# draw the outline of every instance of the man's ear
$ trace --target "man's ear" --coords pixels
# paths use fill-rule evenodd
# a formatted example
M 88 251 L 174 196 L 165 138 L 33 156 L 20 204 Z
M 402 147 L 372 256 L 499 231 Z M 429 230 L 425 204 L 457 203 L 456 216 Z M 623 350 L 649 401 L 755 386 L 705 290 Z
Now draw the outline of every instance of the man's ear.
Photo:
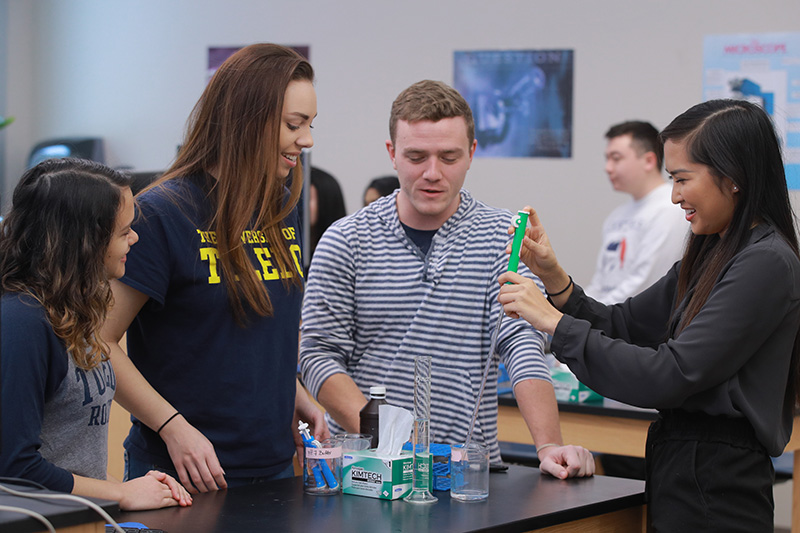
M 392 162 L 393 168 L 397 171 L 397 167 L 395 159 L 396 156 L 394 146 L 391 140 L 386 140 L 385 143 L 387 151 Z
M 647 170 L 657 169 L 657 158 L 656 154 L 652 151 L 647 151 L 643 156 L 645 164 Z

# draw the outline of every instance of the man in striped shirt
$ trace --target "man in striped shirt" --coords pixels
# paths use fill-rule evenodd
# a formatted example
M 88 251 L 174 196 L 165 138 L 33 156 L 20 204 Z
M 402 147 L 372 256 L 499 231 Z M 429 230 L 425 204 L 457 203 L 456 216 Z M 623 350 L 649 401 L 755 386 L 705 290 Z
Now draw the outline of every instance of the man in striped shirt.
M 370 386 L 385 385 L 389 404 L 413 409 L 414 355 L 432 355 L 431 412 L 431 442 L 456 443 L 465 441 L 486 363 L 492 365 L 472 438 L 489 446 L 492 462 L 501 460 L 497 437 L 497 360 L 488 361 L 491 337 L 500 308 L 498 276 L 508 268 L 506 250 L 511 213 L 479 203 L 462 187 L 475 150 L 474 124 L 470 108 L 458 92 L 441 82 L 422 81 L 403 91 L 393 103 L 387 150 L 400 179 L 401 189 L 330 226 L 316 248 L 303 303 L 300 360 L 305 385 L 326 409 L 331 432 L 359 432 L 359 415 Z M 542 471 L 561 478 L 594 474 L 592 455 L 582 447 L 562 445 L 556 402 L 548 368 L 543 357 L 543 335 L 522 321 L 505 319 L 499 335 L 497 352 L 509 371 L 518 404 L 539 450 Z M 533 276 L 523 265 L 520 274 Z

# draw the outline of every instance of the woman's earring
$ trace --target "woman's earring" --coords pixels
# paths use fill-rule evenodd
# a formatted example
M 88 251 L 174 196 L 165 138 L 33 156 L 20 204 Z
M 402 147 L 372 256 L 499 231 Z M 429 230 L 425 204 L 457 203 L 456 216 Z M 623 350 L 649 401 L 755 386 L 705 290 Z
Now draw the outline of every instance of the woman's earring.
M 733 191 L 736 192 L 738 191 L 738 186 L 734 185 L 733 187 Z

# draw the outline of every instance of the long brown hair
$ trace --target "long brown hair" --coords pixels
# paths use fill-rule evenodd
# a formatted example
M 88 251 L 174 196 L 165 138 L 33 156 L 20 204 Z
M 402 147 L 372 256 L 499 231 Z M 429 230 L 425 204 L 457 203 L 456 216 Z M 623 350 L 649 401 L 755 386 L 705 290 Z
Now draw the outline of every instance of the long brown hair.
M 108 348 L 100 339 L 99 332 L 112 301 L 112 296 L 104 263 L 104 257 L 111 239 L 122 198 L 122 189 L 128 187 L 128 176 L 97 163 L 74 159 L 54 159 L 45 161 L 24 173 L 14 192 L 12 208 L 0 227 L 0 281 L 3 290 L 30 295 L 44 307 L 48 320 L 57 336 L 62 339 L 76 366 L 89 370 L 108 358 Z
M 211 229 L 216 232 L 219 259 L 230 304 L 238 321 L 245 323 L 244 302 L 260 316 L 272 316 L 273 308 L 267 289 L 255 272 L 241 240 L 244 231 L 253 227 L 263 232 L 270 247 L 272 258 L 280 272 L 291 272 L 291 277 L 283 277 L 284 286 L 302 286 L 301 275 L 283 238 L 284 221 L 294 209 L 302 191 L 302 170 L 299 162 L 294 171 L 288 198 L 285 193 L 287 177 L 277 175 L 280 128 L 285 91 L 292 80 L 314 81 L 312 66 L 298 53 L 288 48 L 272 44 L 254 44 L 237 51 L 219 67 L 194 108 L 188 122 L 185 140 L 173 165 L 150 188 L 168 180 L 194 175 L 214 175 L 211 199 L 215 203 Z
M 684 142 L 690 161 L 706 166 L 721 188 L 724 178 L 729 179 L 739 190 L 731 222 L 721 238 L 717 235 L 691 235 L 680 268 L 677 291 L 676 308 L 690 290 L 694 289 L 679 325 L 679 331 L 688 326 L 706 302 L 723 268 L 747 242 L 753 225 L 764 222 L 773 226 L 799 258 L 794 215 L 789 198 L 780 146 L 771 120 L 764 110 L 754 104 L 739 100 L 712 100 L 694 106 L 676 118 L 660 134 L 662 141 Z M 796 401 L 800 400 L 800 332 L 798 332 L 792 357 L 788 392 Z

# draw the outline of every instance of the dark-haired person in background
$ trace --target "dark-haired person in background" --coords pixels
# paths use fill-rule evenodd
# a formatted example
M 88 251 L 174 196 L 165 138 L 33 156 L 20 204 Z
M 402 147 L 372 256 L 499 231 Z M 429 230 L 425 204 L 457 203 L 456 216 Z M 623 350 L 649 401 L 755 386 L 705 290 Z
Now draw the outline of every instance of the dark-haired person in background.
M 313 166 L 311 171 L 309 195 L 310 253 L 305 263 L 309 266 L 315 249 L 322 235 L 329 226 L 347 214 L 341 188 L 335 177 L 323 170 Z
M 746 101 L 714 100 L 693 107 L 676 118 L 659 136 L 664 142 L 665 166 L 673 181 L 672 200 L 682 208 L 693 232 L 682 260 L 647 290 L 621 304 L 606 306 L 588 297 L 559 265 L 543 227 L 534 212 L 520 258 L 543 280 L 549 299 L 528 279 L 510 272 L 501 276 L 500 300 L 509 316 L 524 318 L 536 328 L 551 334 L 553 355 L 568 365 L 581 381 L 602 395 L 633 405 L 659 409 L 659 418 L 650 427 L 646 448 L 648 508 L 653 531 L 772 532 L 774 517 L 772 456 L 780 456 L 790 438 L 798 399 L 798 332 L 800 328 L 800 257 L 779 143 L 769 116 L 759 107 Z
M 613 210 L 603 223 L 602 244 L 598 254 L 595 273 L 585 290 L 588 295 L 605 304 L 619 303 L 645 289 L 661 277 L 680 258 L 689 228 L 681 209 L 670 201 L 670 187 L 662 175 L 663 149 L 657 129 L 648 122 L 630 121 L 612 126 L 606 133 L 607 141 L 605 170 L 614 190 L 631 195 L 631 200 Z
M 364 192 L 363 205 L 366 206 L 379 198 L 390 194 L 400 187 L 399 179 L 395 176 L 388 175 L 388 176 L 377 177 L 370 181 Z
M 126 254 L 139 238 L 131 226 L 134 215 L 134 204 L 127 176 L 95 162 L 73 159 L 49 159 L 24 173 L 13 194 L 13 205 L 0 230 L 0 282 L 2 286 L 2 417 L 2 443 L 0 457 L 0 476 L 24 478 L 52 490 L 119 501 L 121 509 L 133 510 L 192 504 L 190 495 L 171 476 L 154 470 L 124 483 L 107 479 L 108 421 L 117 383 L 107 347 L 100 339 L 99 331 L 112 300 L 109 281 L 125 274 Z

